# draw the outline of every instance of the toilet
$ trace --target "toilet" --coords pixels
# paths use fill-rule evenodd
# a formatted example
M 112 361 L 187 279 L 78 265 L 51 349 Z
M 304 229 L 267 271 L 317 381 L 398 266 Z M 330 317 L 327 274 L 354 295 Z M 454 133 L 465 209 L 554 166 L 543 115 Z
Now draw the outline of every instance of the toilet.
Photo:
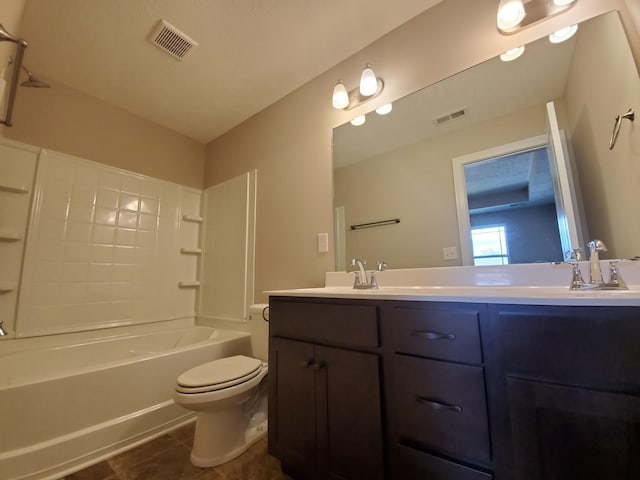
M 237 355 L 206 363 L 193 368 L 178 376 L 174 399 L 177 404 L 187 409 L 197 412 L 197 416 L 193 446 L 191 453 L 191 462 L 198 467 L 210 467 L 227 462 L 240 455 L 267 433 L 267 389 L 266 378 L 268 367 L 266 363 L 254 358 L 241 355 Z

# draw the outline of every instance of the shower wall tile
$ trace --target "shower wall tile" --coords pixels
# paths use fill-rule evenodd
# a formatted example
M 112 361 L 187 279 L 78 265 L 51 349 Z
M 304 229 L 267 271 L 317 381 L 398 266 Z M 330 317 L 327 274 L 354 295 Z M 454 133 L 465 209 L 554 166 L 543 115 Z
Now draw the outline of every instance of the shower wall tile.
M 37 175 L 35 202 L 27 245 L 16 326 L 17 336 L 31 336 L 54 333 L 86 330 L 111 326 L 158 321 L 194 315 L 197 291 L 178 288 L 178 281 L 196 279 L 198 274 L 198 256 L 180 254 L 182 246 L 193 248 L 199 246 L 199 230 L 192 225 L 182 228 L 180 220 L 183 213 L 200 215 L 200 191 L 110 167 L 67 155 L 43 150 Z

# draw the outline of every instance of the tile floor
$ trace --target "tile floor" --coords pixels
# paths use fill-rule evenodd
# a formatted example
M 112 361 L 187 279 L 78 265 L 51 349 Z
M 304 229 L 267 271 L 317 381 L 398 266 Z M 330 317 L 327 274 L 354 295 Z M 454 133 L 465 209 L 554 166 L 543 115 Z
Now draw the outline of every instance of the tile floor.
M 282 474 L 278 460 L 268 454 L 266 438 L 259 441 L 237 459 L 219 466 L 210 468 L 200 468 L 192 465 L 189 458 L 193 435 L 194 424 L 190 424 L 124 453 L 117 455 L 79 472 L 67 476 L 62 480 L 284 480 L 289 478 Z

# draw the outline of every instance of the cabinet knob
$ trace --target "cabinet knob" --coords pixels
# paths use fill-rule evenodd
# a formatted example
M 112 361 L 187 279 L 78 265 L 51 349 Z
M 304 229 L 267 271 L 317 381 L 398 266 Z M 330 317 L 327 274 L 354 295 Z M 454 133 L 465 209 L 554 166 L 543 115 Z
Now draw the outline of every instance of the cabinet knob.
M 325 366 L 324 362 L 316 362 L 312 364 L 312 369 L 316 371 L 323 369 Z
M 302 363 L 302 367 L 305 368 L 307 368 L 313 365 L 314 364 L 313 359 L 305 359 Z

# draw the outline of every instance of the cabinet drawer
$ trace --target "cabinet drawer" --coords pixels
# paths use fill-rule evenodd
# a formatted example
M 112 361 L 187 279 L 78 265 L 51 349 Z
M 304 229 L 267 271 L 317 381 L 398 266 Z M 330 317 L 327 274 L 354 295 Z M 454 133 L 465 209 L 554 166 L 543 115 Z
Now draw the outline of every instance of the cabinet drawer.
M 396 445 L 394 449 L 393 464 L 393 478 L 399 480 L 491 480 L 493 475 L 474 469 L 401 445 Z
M 270 335 L 299 339 L 320 343 L 361 348 L 376 348 L 379 344 L 377 306 L 371 305 L 334 304 L 325 303 L 284 301 L 272 298 L 270 302 Z
M 640 349 L 637 342 L 640 337 L 640 317 L 638 310 L 621 307 L 534 307 L 498 306 L 497 325 L 507 375 L 533 378 L 554 383 L 636 393 L 640 392 Z
M 418 307 L 414 308 L 396 307 L 388 311 L 393 330 L 392 337 L 393 348 L 396 352 L 412 354 L 433 358 L 470 363 L 482 363 L 479 328 L 479 311 L 475 309 L 444 307 Z
M 398 438 L 419 443 L 455 457 L 488 464 L 490 460 L 490 451 L 483 368 L 396 355 L 393 361 L 393 391 L 397 413 Z

